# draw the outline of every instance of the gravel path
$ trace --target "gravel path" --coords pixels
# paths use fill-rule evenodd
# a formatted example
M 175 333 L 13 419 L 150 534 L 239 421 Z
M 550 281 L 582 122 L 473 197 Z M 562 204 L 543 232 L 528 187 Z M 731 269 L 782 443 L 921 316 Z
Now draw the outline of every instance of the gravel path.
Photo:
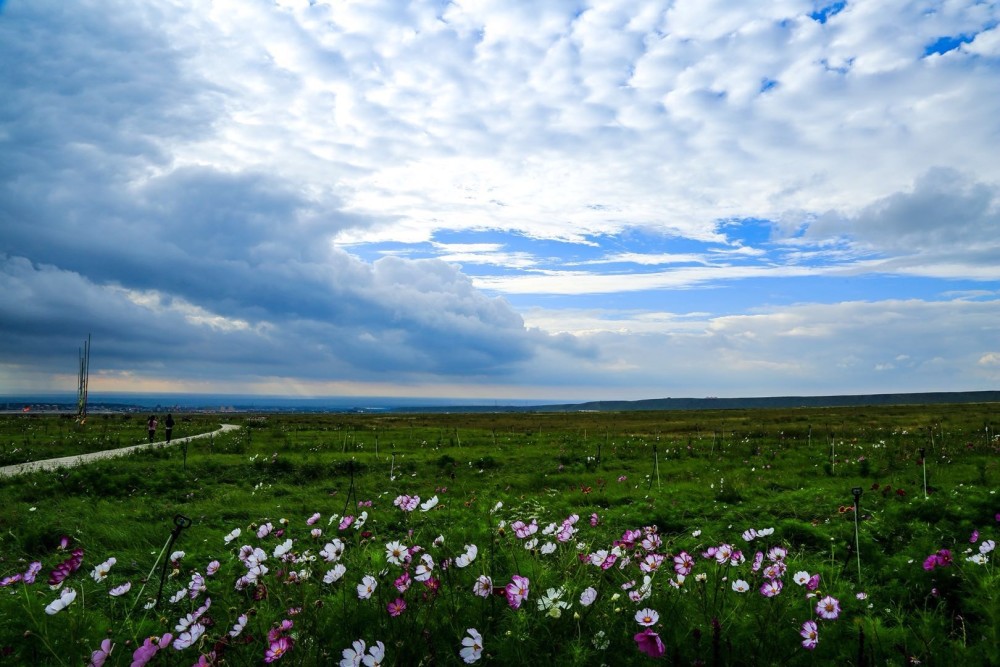
M 118 449 L 95 452 L 73 456 L 48 459 L 7 466 L 0 468 L 0 478 L 38 471 L 77 466 L 96 460 L 113 458 L 139 451 L 152 448 L 172 446 L 196 439 L 208 437 L 224 433 L 241 427 L 230 424 L 222 424 L 220 429 L 212 432 L 173 439 L 168 443 L 163 441 L 136 445 Z

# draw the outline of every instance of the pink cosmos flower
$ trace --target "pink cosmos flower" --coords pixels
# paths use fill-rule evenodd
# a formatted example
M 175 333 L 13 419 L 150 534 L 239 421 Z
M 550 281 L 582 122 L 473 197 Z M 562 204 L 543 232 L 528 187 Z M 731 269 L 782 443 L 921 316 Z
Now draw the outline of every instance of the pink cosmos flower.
M 272 522 L 268 522 L 258 527 L 257 536 L 259 539 L 263 539 L 266 537 L 274 530 Z
M 405 593 L 409 588 L 411 584 L 411 580 L 410 576 L 408 572 L 403 572 L 394 582 L 394 587 L 401 593 Z
M 974 543 L 978 541 L 980 535 L 978 531 L 974 529 L 970 537 L 969 541 L 970 543 Z
M 354 516 L 348 515 L 343 518 L 339 524 L 339 530 L 343 531 L 350 527 L 350 526 L 354 521 Z
M 590 518 L 590 525 L 593 526 L 597 526 L 599 523 L 599 518 L 597 514 L 593 512 Z
M 639 651 L 653 658 L 661 658 L 665 653 L 665 646 L 658 634 L 647 627 L 641 632 L 634 635 L 634 639 L 638 646 Z
M 820 579 L 819 573 L 812 575 L 808 582 L 807 581 L 806 588 L 810 591 L 815 591 L 819 587 Z
M 407 605 L 402 598 L 397 598 L 397 599 L 388 603 L 387 610 L 391 617 L 399 617 L 405 610 Z
M 110 639 L 104 639 L 101 643 L 100 648 L 92 652 L 90 660 L 88 663 L 87 667 L 103 667 L 104 664 L 111 652 L 113 647 Z
M 292 648 L 292 640 L 288 637 L 282 636 L 271 642 L 265 653 L 265 662 L 270 663 L 274 662 L 280 658 Z
M 818 630 L 817 625 L 814 621 L 810 620 L 804 622 L 800 631 L 800 635 L 804 638 L 802 642 L 803 647 L 810 650 L 814 650 L 818 643 Z
M 752 566 L 752 571 L 756 572 L 760 570 L 763 560 L 764 556 L 763 552 L 758 551 L 755 554 L 754 560 Z
M 828 620 L 834 620 L 838 618 L 840 611 L 840 606 L 838 600 L 828 595 L 820 600 L 817 604 L 815 611 L 822 618 Z
M 583 591 L 580 596 L 580 604 L 586 607 L 591 605 L 596 599 L 597 595 L 597 591 L 593 587 L 589 587 Z
M 529 598 L 529 579 L 519 575 L 513 575 L 512 580 L 505 588 L 506 598 L 511 608 L 518 609 L 523 601 Z
M 315 524 L 321 517 L 321 514 L 318 512 L 316 512 L 307 519 L 306 525 L 311 526 Z

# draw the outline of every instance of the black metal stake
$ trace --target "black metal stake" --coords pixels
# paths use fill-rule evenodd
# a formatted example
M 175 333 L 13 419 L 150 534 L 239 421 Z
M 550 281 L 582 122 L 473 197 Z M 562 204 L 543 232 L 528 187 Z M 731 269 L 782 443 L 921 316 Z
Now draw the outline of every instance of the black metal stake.
M 188 517 L 179 514 L 174 516 L 174 526 L 167 544 L 164 550 L 165 553 L 170 551 L 174 543 L 179 536 L 182 530 L 191 526 L 192 522 Z M 162 568 L 159 587 L 155 603 L 154 608 L 160 603 L 167 569 L 169 561 L 169 556 L 164 560 Z
M 862 494 L 861 486 L 852 488 L 852 492 L 854 499 L 855 536 L 855 550 L 857 555 L 858 577 L 859 584 L 861 580 L 861 564 L 860 553 L 859 530 L 860 497 Z

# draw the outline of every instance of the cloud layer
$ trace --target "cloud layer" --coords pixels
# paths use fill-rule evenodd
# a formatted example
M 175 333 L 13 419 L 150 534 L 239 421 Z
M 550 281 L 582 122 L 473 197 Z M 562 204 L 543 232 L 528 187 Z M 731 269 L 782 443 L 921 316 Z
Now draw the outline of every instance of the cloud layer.
M 701 0 L 610 2 L 219 0 L 212 2 L 11 0 L 0 12 L 0 217 L 0 385 L 12 391 L 71 388 L 78 345 L 93 332 L 96 388 L 170 390 L 584 398 L 983 389 L 996 386 L 1000 295 L 1000 167 L 993 153 L 1000 127 L 1000 10 L 988 3 L 808 2 L 785 0 L 745 8 Z

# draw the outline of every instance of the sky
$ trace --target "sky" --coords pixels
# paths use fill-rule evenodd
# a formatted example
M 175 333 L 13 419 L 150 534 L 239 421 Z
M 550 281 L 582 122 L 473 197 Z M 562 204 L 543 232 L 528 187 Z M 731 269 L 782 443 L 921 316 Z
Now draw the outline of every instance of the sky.
M 12 0 L 0 1 L 0 394 L 76 391 L 80 347 L 90 338 L 90 391 L 325 396 L 456 397 L 489 401 L 824 395 L 998 389 L 1000 373 L 1000 3 L 968 0 L 579 1 L 495 0 Z

